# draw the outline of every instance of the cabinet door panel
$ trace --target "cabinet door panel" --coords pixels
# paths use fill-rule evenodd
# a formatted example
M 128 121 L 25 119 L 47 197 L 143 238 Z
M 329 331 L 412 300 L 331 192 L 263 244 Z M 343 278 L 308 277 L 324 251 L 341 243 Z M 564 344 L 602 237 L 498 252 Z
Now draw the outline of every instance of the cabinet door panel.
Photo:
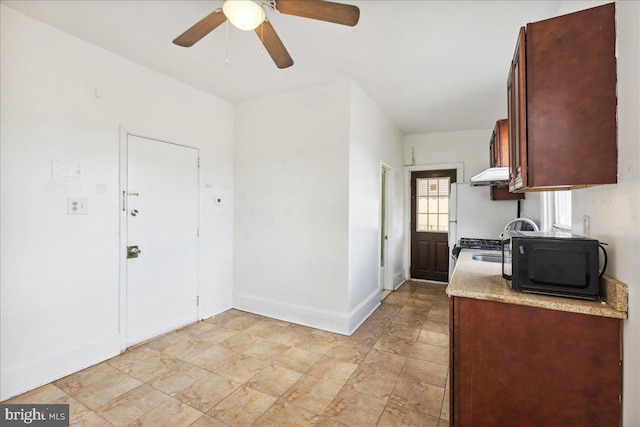
M 621 391 L 621 369 L 620 365 L 621 331 L 621 320 L 552 310 L 464 298 L 453 297 L 452 382 L 452 425 L 461 427 L 524 426 L 619 426 L 621 414 L 619 395 Z
M 490 143 L 490 161 L 491 167 L 509 167 L 510 163 L 509 154 L 510 150 L 509 145 L 509 130 L 508 119 L 497 120 Z M 508 187 L 501 187 L 491 186 L 490 199 L 495 201 L 506 200 L 521 200 L 525 198 L 525 193 L 514 193 L 510 192 Z
M 504 119 L 497 122 L 498 131 L 497 132 L 499 152 L 500 160 L 500 166 L 509 166 L 510 162 L 509 160 L 508 133 L 508 119 Z
M 528 158 L 528 175 L 530 187 L 593 185 L 617 182 L 616 113 L 615 5 L 611 3 L 564 16 L 529 24 L 526 29 Z

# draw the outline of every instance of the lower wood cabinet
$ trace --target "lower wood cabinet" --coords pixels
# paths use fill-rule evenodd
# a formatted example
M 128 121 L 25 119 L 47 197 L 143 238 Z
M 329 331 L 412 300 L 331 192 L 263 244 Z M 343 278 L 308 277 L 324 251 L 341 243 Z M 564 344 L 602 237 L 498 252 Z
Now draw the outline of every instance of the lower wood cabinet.
M 459 297 L 451 297 L 450 304 L 451 409 L 450 424 L 458 427 L 529 426 L 562 427 L 573 426 L 619 426 L 621 421 L 622 336 L 621 320 L 617 319 Z

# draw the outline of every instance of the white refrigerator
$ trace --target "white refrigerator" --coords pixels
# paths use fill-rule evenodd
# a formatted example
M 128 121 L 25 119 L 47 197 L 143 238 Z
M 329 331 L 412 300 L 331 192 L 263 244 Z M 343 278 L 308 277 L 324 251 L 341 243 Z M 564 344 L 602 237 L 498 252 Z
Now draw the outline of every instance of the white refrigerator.
M 449 204 L 449 246 L 450 252 L 460 238 L 498 239 L 507 223 L 517 217 L 518 212 L 517 201 L 490 201 L 490 186 L 477 186 L 473 187 L 467 183 L 453 183 L 451 186 Z M 450 261 L 450 277 L 454 262 Z

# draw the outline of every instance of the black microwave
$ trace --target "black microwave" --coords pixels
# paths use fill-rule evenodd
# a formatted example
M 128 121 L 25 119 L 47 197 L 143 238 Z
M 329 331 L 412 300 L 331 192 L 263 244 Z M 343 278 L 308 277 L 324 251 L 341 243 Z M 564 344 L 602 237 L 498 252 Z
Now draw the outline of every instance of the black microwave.
M 598 240 L 581 237 L 569 233 L 549 232 L 507 231 L 504 235 L 502 250 L 502 277 L 510 281 L 513 290 L 524 292 L 593 300 L 599 299 L 599 282 L 606 266 L 606 252 Z M 601 273 L 599 271 L 599 248 L 604 252 L 604 265 Z

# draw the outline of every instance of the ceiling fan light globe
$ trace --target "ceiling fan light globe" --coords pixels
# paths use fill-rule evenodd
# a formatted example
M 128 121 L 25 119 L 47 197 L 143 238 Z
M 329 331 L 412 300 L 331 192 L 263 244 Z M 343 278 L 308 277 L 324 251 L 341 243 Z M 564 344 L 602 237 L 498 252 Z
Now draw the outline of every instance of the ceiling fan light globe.
M 223 13 L 233 25 L 242 30 L 253 30 L 259 26 L 265 19 L 263 7 L 251 0 L 226 0 L 223 5 Z

